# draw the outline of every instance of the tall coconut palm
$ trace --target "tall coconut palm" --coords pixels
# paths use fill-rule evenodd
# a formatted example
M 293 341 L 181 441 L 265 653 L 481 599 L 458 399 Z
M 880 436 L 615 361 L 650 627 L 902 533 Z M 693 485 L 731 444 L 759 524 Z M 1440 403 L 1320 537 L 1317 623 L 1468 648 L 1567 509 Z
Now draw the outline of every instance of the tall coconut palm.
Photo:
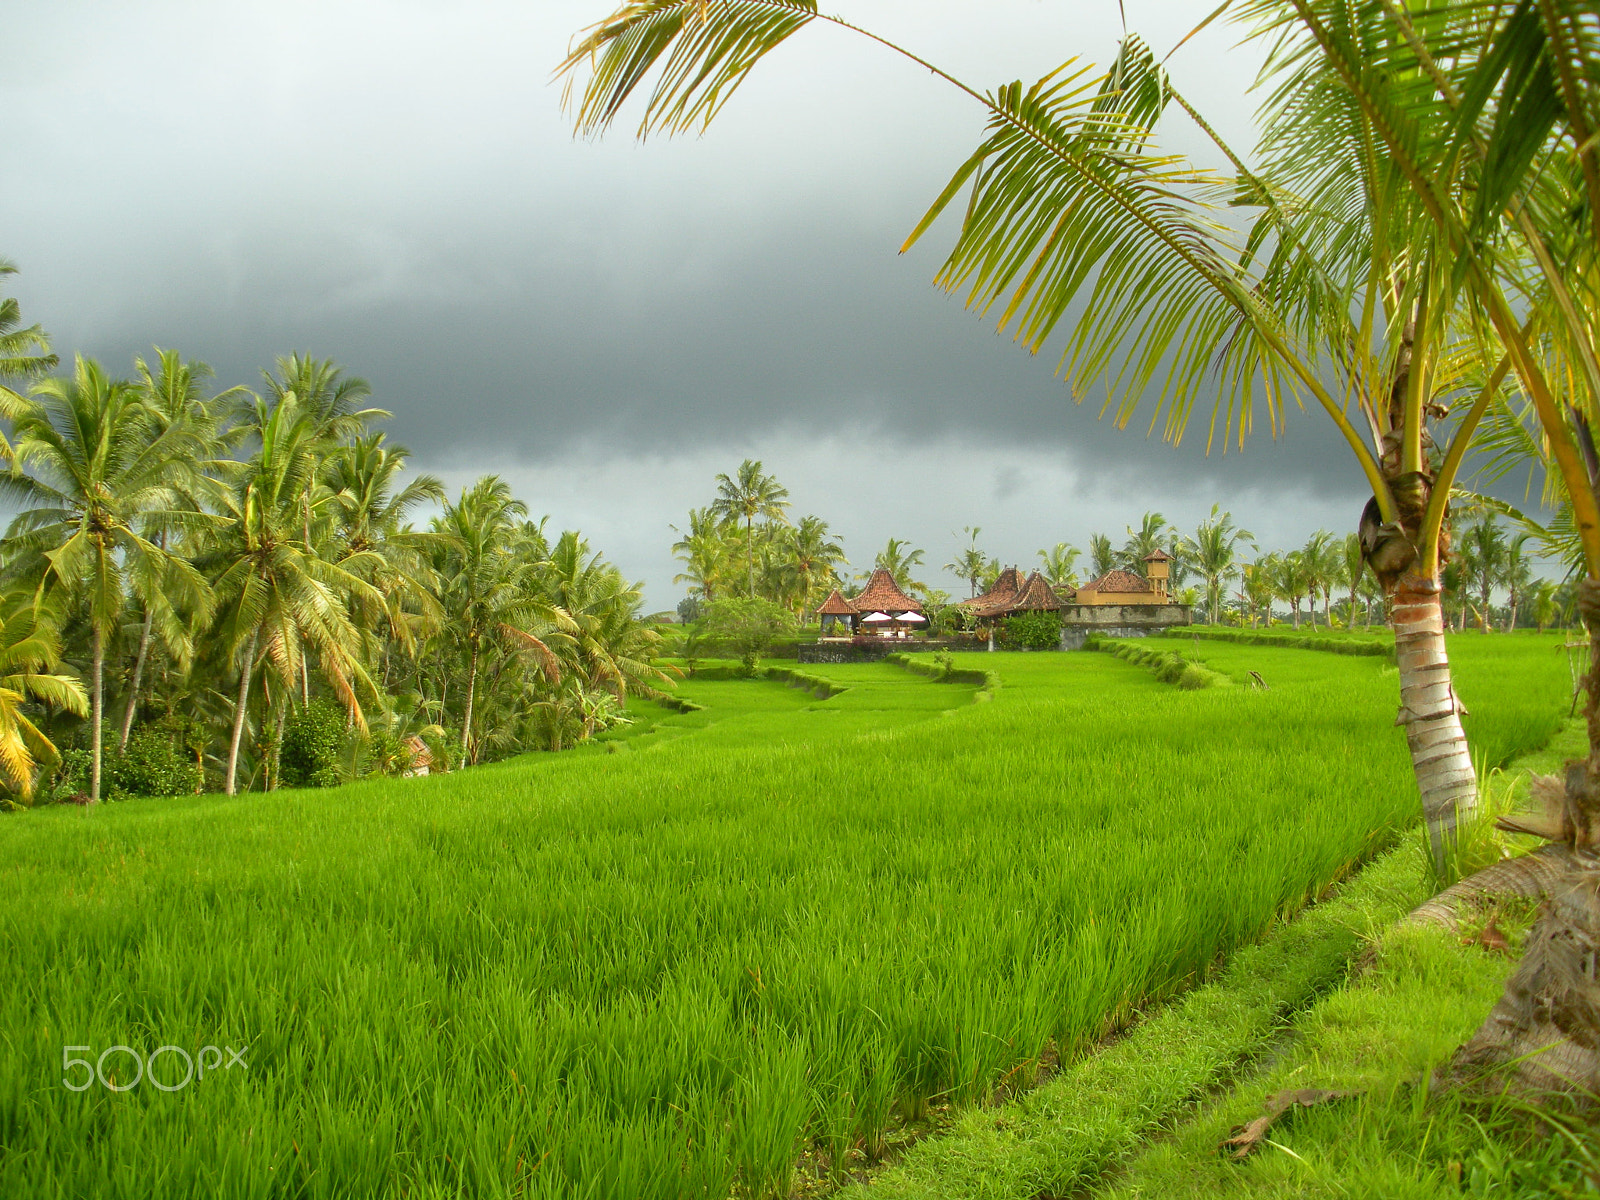
M 1527 531 L 1509 538 L 1500 581 L 1507 591 L 1508 603 L 1506 631 L 1511 632 L 1515 630 L 1520 601 L 1525 597 L 1532 580 L 1532 563 L 1527 552 L 1527 546 L 1533 535 Z
M 238 681 L 224 781 L 226 795 L 236 794 L 238 761 L 256 666 L 263 661 L 287 687 L 305 678 L 307 652 L 316 652 L 321 670 L 355 724 L 366 725 L 357 689 L 377 692 L 359 659 L 360 635 L 347 613 L 350 597 L 380 606 L 383 596 L 363 577 L 380 564 L 371 550 L 346 555 L 338 564 L 328 560 L 306 532 L 316 502 L 325 446 L 319 413 L 304 411 L 291 391 L 274 401 L 257 401 L 249 429 L 259 448 L 223 502 L 224 523 L 200 563 L 212 573 L 219 606 L 215 637 L 227 661 L 237 665 Z
M 80 679 L 60 673 L 60 645 L 54 614 L 26 589 L 13 589 L 0 597 L 0 785 L 26 803 L 33 795 L 36 767 L 60 761 L 56 748 L 23 711 L 29 701 L 42 703 L 81 717 L 90 710 Z
M 832 535 L 827 522 L 813 515 L 806 515 L 792 528 L 785 542 L 785 552 L 789 557 L 798 584 L 799 616 L 803 617 L 804 611 L 825 597 L 827 585 L 837 578 L 839 567 L 848 565 L 842 542 Z
M 747 560 L 747 595 L 755 596 L 754 541 L 754 521 L 758 518 L 770 522 L 787 523 L 788 491 L 773 476 L 763 473 L 761 461 L 745 459 L 733 476 L 719 474 L 716 478 L 718 493 L 711 507 L 720 518 L 744 522 Z
M 1049 552 L 1041 548 L 1036 555 L 1041 561 L 1044 576 L 1055 588 L 1070 588 L 1078 586 L 1078 577 L 1073 565 L 1081 554 L 1080 550 L 1067 544 L 1058 542 Z
M 1138 530 L 1128 527 L 1126 541 L 1118 556 L 1118 564 L 1125 569 L 1143 575 L 1146 570 L 1145 559 L 1154 552 L 1163 549 L 1162 542 L 1163 533 L 1169 529 L 1169 523 L 1162 513 L 1156 512 L 1145 512 Z
M 887 542 L 885 548 L 875 556 L 874 568 L 887 570 L 899 587 L 907 593 L 926 592 L 928 585 L 914 578 L 913 572 L 924 564 L 924 551 L 911 546 L 908 541 L 891 537 Z
M 1300 552 L 1300 559 L 1311 601 L 1310 610 L 1311 625 L 1315 626 L 1315 598 L 1320 594 L 1324 601 L 1324 627 L 1330 626 L 1331 591 L 1341 580 L 1343 552 L 1342 544 L 1335 541 L 1333 535 L 1324 530 L 1319 530 L 1309 538 L 1305 546 Z
M 979 583 L 983 577 L 987 561 L 986 557 L 978 546 L 978 537 L 981 532 L 981 526 L 966 526 L 962 532 L 968 535 L 968 543 L 950 563 L 945 564 L 944 569 L 969 583 L 969 597 L 977 597 Z
M 1098 579 L 1116 567 L 1117 558 L 1109 536 L 1100 532 L 1091 535 L 1089 546 L 1093 578 Z
M 365 577 L 385 599 L 381 611 L 362 613 L 361 627 L 370 630 L 381 628 L 406 651 L 413 651 L 419 638 L 436 628 L 442 616 L 427 552 L 438 535 L 411 529 L 406 520 L 412 509 L 425 502 L 443 503 L 446 495 L 441 481 L 427 473 L 403 482 L 411 452 L 405 446 L 387 445 L 384 433 L 375 432 L 348 442 L 326 459 L 320 480 L 327 490 L 325 509 L 332 522 L 332 546 L 327 556 L 335 563 L 354 561 L 371 567 Z
M 26 385 L 55 369 L 59 361 L 56 355 L 50 352 L 48 337 L 40 325 L 22 326 L 20 305 L 13 297 L 0 297 L 0 416 L 12 417 L 24 403 L 22 396 L 7 386 L 7 380 Z M 8 260 L 0 259 L 0 280 L 16 273 L 17 267 Z M 8 457 L 10 452 L 8 444 L 0 437 L 0 457 Z
M 680 538 L 672 546 L 673 555 L 686 567 L 685 571 L 674 576 L 673 583 L 690 583 L 690 593 L 709 602 L 718 598 L 727 568 L 729 552 L 722 519 L 712 508 L 690 509 L 687 532 L 675 526 L 669 526 Z
M 1363 576 L 1367 569 L 1365 552 L 1358 534 L 1351 533 L 1346 535 L 1341 547 L 1341 566 L 1342 578 L 1349 587 L 1347 617 L 1347 623 L 1350 628 L 1354 628 L 1356 617 L 1356 607 Z
M 131 591 L 149 609 L 189 612 L 204 620 L 213 602 L 204 580 L 191 564 L 143 536 L 148 527 L 199 531 L 212 521 L 186 505 L 186 483 L 192 479 L 196 439 L 185 425 L 160 425 L 131 382 L 111 379 L 97 363 L 79 356 L 71 376 L 42 380 L 13 420 L 16 472 L 1 478 L 12 495 L 31 505 L 14 519 L 7 534 L 18 556 L 18 570 L 36 573 L 42 591 L 60 590 L 85 613 L 91 640 L 91 803 L 100 800 L 103 747 L 105 657 Z
M 463 647 L 467 666 L 459 747 L 464 761 L 474 761 L 474 717 L 483 652 L 498 644 L 532 661 L 551 683 L 561 679 L 559 659 L 545 639 L 554 633 L 569 633 L 576 629 L 567 614 L 538 593 L 541 561 L 513 552 L 518 520 L 527 516 L 526 506 L 514 499 L 507 484 L 497 476 L 485 476 L 435 519 L 432 527 L 448 541 L 443 568 L 443 600 L 451 636 Z
M 626 582 L 617 568 L 603 561 L 576 532 L 565 531 L 551 549 L 540 587 L 553 607 L 572 622 L 563 640 L 572 646 L 572 661 L 590 689 L 605 688 L 622 705 L 631 691 L 648 697 L 660 695 L 655 685 L 668 681 L 666 675 L 650 661 L 661 637 L 637 621 L 643 598 L 639 587 Z
M 1469 586 L 1476 589 L 1479 601 L 1477 608 L 1480 631 L 1486 634 L 1490 631 L 1490 607 L 1492 591 L 1501 584 L 1506 562 L 1508 546 L 1504 530 L 1492 515 L 1485 515 L 1469 527 L 1461 539 L 1461 552 Z
M 214 372 L 204 362 L 185 362 L 176 350 L 157 348 L 154 368 L 142 357 L 135 359 L 136 387 L 157 428 L 186 438 L 192 457 L 187 470 L 175 474 L 173 484 L 183 508 L 202 513 L 214 500 L 237 465 L 226 454 L 238 437 L 228 430 L 249 393 L 238 386 L 207 397 L 204 391 Z M 145 604 L 118 739 L 119 750 L 127 745 L 140 700 L 144 674 L 153 638 L 157 637 L 178 661 L 187 661 L 194 651 L 190 615 L 175 608 L 164 594 L 158 594 Z M 175 531 L 148 517 L 142 532 L 164 550 Z
M 1208 517 L 1201 521 L 1188 545 L 1189 556 L 1204 581 L 1208 619 L 1214 623 L 1220 622 L 1221 600 L 1225 578 L 1235 569 L 1240 547 L 1254 547 L 1254 535 L 1234 524 L 1231 513 L 1220 510 L 1220 505 L 1214 504 Z

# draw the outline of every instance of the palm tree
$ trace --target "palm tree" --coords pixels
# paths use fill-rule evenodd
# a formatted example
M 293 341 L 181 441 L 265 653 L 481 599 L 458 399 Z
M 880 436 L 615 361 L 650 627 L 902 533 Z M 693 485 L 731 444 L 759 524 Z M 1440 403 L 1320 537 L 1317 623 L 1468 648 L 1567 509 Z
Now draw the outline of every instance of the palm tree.
M 1315 626 L 1314 600 L 1319 593 L 1324 598 L 1324 627 L 1330 627 L 1331 590 L 1341 581 L 1343 549 L 1328 531 L 1318 530 L 1309 540 L 1300 553 L 1300 559 L 1311 601 L 1310 610 L 1311 625 Z
M 1157 512 L 1146 512 L 1142 518 L 1140 528 L 1136 531 L 1131 527 L 1127 528 L 1128 538 L 1118 556 L 1118 565 L 1143 576 L 1146 570 L 1145 559 L 1157 550 L 1162 549 L 1161 534 L 1170 527 L 1165 517 Z
M 58 357 L 50 352 L 48 338 L 40 325 L 22 327 L 20 305 L 13 297 L 0 298 L 0 416 L 13 417 L 24 403 L 23 397 L 4 384 L 7 379 L 29 383 L 45 375 L 58 365 Z M 17 267 L 8 260 L 0 259 L 0 279 L 17 273 Z M 9 457 L 9 446 L 0 438 L 0 452 Z
M 0 598 L 0 783 L 25 802 L 32 798 L 36 766 L 60 761 L 56 748 L 22 710 L 28 701 L 39 702 L 81 717 L 88 714 L 89 705 L 79 678 L 54 672 L 60 668 L 60 644 L 53 615 L 25 590 L 14 589 Z
M 381 609 L 362 604 L 360 595 L 352 594 L 351 601 L 360 608 L 357 626 L 366 631 L 383 630 L 382 675 L 387 688 L 390 645 L 414 654 L 420 641 L 436 630 L 443 616 L 429 554 L 439 534 L 415 530 L 406 522 L 410 511 L 423 502 L 443 503 L 446 495 L 439 479 L 426 473 L 402 484 L 410 453 L 406 446 L 388 446 L 383 433 L 372 433 L 348 442 L 326 460 L 320 480 L 326 491 L 323 508 L 329 519 L 331 540 L 325 554 L 334 564 L 355 563 L 384 600 Z
M 660 696 L 656 684 L 667 682 L 667 676 L 650 662 L 661 637 L 637 621 L 643 598 L 639 585 L 626 583 L 617 568 L 603 562 L 575 532 L 564 532 L 550 552 L 542 587 L 553 608 L 571 620 L 570 632 L 562 640 L 570 639 L 579 675 L 590 689 L 606 689 L 621 706 L 631 690 L 648 697 Z
M 1073 565 L 1080 556 L 1081 551 L 1065 543 L 1058 542 L 1049 552 L 1042 549 L 1036 552 L 1043 566 L 1043 575 L 1055 588 L 1072 588 L 1078 585 L 1078 577 Z
M 1364 574 L 1367 570 L 1364 550 L 1359 535 L 1351 533 L 1346 535 L 1342 545 L 1342 577 L 1349 587 L 1347 619 L 1347 626 L 1353 630 L 1355 624 L 1357 599 Z
M 723 474 L 717 475 L 718 494 L 711 507 L 713 513 L 727 520 L 744 522 L 747 564 L 747 594 L 753 597 L 755 593 L 754 550 L 754 520 L 759 517 L 765 521 L 787 523 L 786 515 L 788 491 L 772 476 L 763 473 L 761 461 L 745 459 L 733 477 Z
M 803 617 L 805 610 L 825 596 L 825 590 L 838 576 L 838 568 L 849 564 L 841 542 L 832 536 L 827 522 L 815 516 L 808 515 L 800 519 L 788 536 L 785 547 L 798 583 L 799 616 Z
M 1257 613 L 1264 608 L 1266 612 L 1266 624 L 1270 627 L 1272 620 L 1272 602 L 1278 597 L 1277 584 L 1280 574 L 1277 555 L 1268 555 L 1258 559 L 1255 563 L 1240 565 L 1242 598 L 1248 603 L 1250 624 L 1255 627 Z
M 978 589 L 986 568 L 987 559 L 976 543 L 982 528 L 977 526 L 963 527 L 963 533 L 968 535 L 969 544 L 955 558 L 943 568 L 969 584 L 969 597 L 975 597 L 979 594 Z
M 225 454 L 238 437 L 225 429 L 248 393 L 236 386 L 208 398 L 203 393 L 214 373 L 204 362 L 185 362 L 176 350 L 157 348 L 155 369 L 141 357 L 135 359 L 136 383 L 141 399 L 159 429 L 188 437 L 193 458 L 188 470 L 176 475 L 173 482 L 183 508 L 199 513 L 216 497 L 220 481 L 237 467 Z M 144 609 L 118 740 L 119 749 L 126 748 L 140 700 L 143 678 L 153 638 L 158 636 L 168 652 L 180 661 L 188 661 L 194 650 L 189 614 L 177 610 L 163 593 L 156 593 Z M 142 532 L 165 551 L 175 530 L 147 518 Z
M 1526 552 L 1527 543 L 1532 539 L 1532 533 L 1524 532 L 1510 539 L 1507 544 L 1505 559 L 1501 575 L 1501 583 L 1508 591 L 1508 610 L 1505 630 L 1510 633 L 1515 629 L 1520 601 L 1532 581 L 1532 564 Z
M 260 447 L 224 501 L 224 526 L 200 563 L 214 572 L 219 611 L 215 641 L 227 661 L 236 663 L 239 676 L 224 782 L 225 794 L 235 795 L 239 755 L 257 659 L 264 659 L 285 687 L 305 679 L 307 651 L 316 652 L 322 672 L 355 724 L 366 726 L 356 687 L 377 691 L 359 661 L 360 635 L 347 612 L 351 598 L 381 606 L 383 596 L 363 577 L 382 565 L 371 550 L 347 554 L 338 564 L 327 560 L 309 535 L 325 447 L 319 413 L 303 411 L 294 392 L 285 392 L 276 402 L 258 401 L 249 428 Z
M 1108 535 L 1101 533 L 1091 534 L 1089 548 L 1093 577 L 1097 580 L 1116 567 L 1116 556 Z
M 673 577 L 673 583 L 690 583 L 690 593 L 708 601 L 716 600 L 725 573 L 729 552 L 722 520 L 712 508 L 690 509 L 687 533 L 669 525 L 681 537 L 672 546 L 673 556 L 685 565 L 686 571 Z
M 452 636 L 460 641 L 467 658 L 460 746 L 463 761 L 474 762 L 474 712 L 479 690 L 479 670 L 484 650 L 496 644 L 532 661 L 551 683 L 558 681 L 562 674 L 558 660 L 545 638 L 554 633 L 574 631 L 573 622 L 560 608 L 538 594 L 538 574 L 543 564 L 525 554 L 514 553 L 510 544 L 519 518 L 526 517 L 526 506 L 512 497 L 509 487 L 497 476 L 484 477 L 434 521 L 434 529 L 449 540 L 444 567 L 444 602 Z
M 887 570 L 900 588 L 907 593 L 927 591 L 926 584 L 913 578 L 912 572 L 924 563 L 924 551 L 911 547 L 908 541 L 890 537 L 884 549 L 875 556 L 874 568 Z
M 1531 600 L 1538 633 L 1542 634 L 1555 620 L 1558 615 L 1558 607 L 1556 601 L 1557 586 L 1553 580 L 1541 579 L 1534 583 L 1531 593 Z
M 1187 545 L 1187 551 L 1204 581 L 1208 619 L 1213 623 L 1220 623 L 1221 600 L 1225 578 L 1234 569 L 1240 546 L 1254 547 L 1254 535 L 1235 526 L 1230 512 L 1221 511 L 1219 505 L 1214 504 L 1208 517 L 1200 523 L 1193 538 Z
M 1479 599 L 1478 612 L 1480 631 L 1486 634 L 1490 631 L 1490 604 L 1492 590 L 1501 584 L 1506 565 L 1508 546 L 1504 531 L 1492 515 L 1485 515 L 1470 527 L 1462 537 L 1459 548 L 1469 584 L 1477 589 Z
M 130 591 L 149 609 L 190 611 L 202 620 L 210 614 L 211 596 L 195 567 L 143 536 L 146 527 L 198 530 L 211 522 L 185 505 L 185 485 L 193 481 L 195 439 L 186 425 L 161 426 L 132 383 L 109 378 L 97 363 L 79 356 L 70 377 L 41 380 L 13 421 L 17 471 L 3 478 L 10 493 L 33 505 L 14 518 L 7 535 L 19 557 L 18 569 L 36 575 L 43 591 L 59 588 L 85 609 L 91 644 L 91 803 L 100 800 L 103 747 L 105 656 Z

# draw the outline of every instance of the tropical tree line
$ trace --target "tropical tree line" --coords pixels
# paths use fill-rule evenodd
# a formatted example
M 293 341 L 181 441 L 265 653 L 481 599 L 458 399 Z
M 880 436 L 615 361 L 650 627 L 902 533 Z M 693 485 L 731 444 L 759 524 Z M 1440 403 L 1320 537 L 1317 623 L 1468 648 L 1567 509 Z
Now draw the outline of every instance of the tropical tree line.
M 13 804 L 40 795 L 96 801 L 116 793 L 265 789 L 490 761 L 528 750 L 562 748 L 620 720 L 630 693 L 651 694 L 664 677 L 653 664 L 658 636 L 638 621 L 641 593 L 574 531 L 551 537 L 500 477 L 486 476 L 451 498 L 438 478 L 408 472 L 409 451 L 375 427 L 390 414 L 370 405 L 370 386 L 331 361 L 289 354 L 263 373 L 261 389 L 214 389 L 211 369 L 167 349 L 137 360 L 125 378 L 82 356 L 61 373 L 38 328 L 22 329 L 11 301 L 0 307 L 0 368 L 14 385 L 0 392 L 6 426 L 0 482 L 17 512 L 0 543 L 0 791 Z

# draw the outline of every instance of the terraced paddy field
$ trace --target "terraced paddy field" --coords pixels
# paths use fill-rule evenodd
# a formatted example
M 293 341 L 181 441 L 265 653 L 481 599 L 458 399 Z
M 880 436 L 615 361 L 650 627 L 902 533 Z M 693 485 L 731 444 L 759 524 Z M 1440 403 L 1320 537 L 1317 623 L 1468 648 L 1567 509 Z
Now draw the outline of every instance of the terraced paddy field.
M 1207 976 L 1235 947 L 1255 941 L 1382 847 L 1415 819 L 1415 787 L 1394 725 L 1396 684 L 1387 660 L 1211 642 L 1181 649 L 1240 683 L 1187 693 L 1105 653 L 970 656 L 1001 679 L 991 698 L 892 665 L 806 668 L 842 690 L 827 699 L 775 680 L 685 679 L 679 694 L 700 708 L 633 703 L 636 721 L 622 736 L 562 754 L 418 781 L 41 811 L 0 821 L 0 1196 L 592 1196 L 593 1197 L 784 1195 L 805 1152 L 814 1164 L 880 1151 L 932 1105 L 985 1099 L 1041 1064 L 1074 1059 L 1133 1014 Z M 1566 665 L 1555 639 L 1471 636 L 1453 642 L 1473 735 L 1490 764 L 1541 742 L 1567 711 Z M 168 1047 L 246 1047 L 245 1062 L 165 1090 L 184 1075 L 174 1051 L 134 1083 L 135 1058 Z M 103 1078 L 76 1092 L 63 1056 L 99 1061 Z M 1253 669 L 1272 685 L 1255 691 L 1242 682 Z

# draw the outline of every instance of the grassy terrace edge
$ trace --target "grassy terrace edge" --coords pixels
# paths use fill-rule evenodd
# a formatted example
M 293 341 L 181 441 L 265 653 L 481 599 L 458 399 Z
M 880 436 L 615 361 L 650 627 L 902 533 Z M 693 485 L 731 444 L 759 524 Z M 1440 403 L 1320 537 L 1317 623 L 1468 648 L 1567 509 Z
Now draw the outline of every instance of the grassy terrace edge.
M 870 1193 L 879 1197 L 1006 1200 L 1071 1194 L 1091 1184 L 1110 1166 L 1221 1087 L 1237 1079 L 1276 1043 L 1288 1019 L 1337 985 L 1366 939 L 1404 914 L 1419 899 L 1419 859 L 1410 838 L 1358 872 L 1296 918 L 1276 927 L 1263 941 L 1236 950 L 1216 978 L 1160 1009 L 1103 1049 L 1068 1066 L 1005 1106 L 966 1109 L 942 1135 L 919 1143 L 899 1163 L 871 1179 Z

